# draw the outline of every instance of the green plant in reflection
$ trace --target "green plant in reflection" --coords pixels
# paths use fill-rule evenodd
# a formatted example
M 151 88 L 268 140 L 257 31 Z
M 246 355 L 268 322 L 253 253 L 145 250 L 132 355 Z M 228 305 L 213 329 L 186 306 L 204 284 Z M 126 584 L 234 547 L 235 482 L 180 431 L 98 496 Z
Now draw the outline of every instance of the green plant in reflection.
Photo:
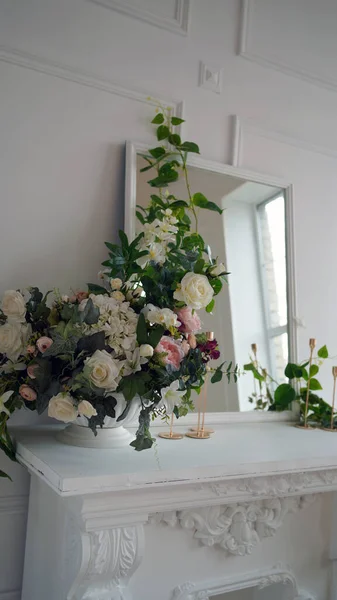
M 317 377 L 321 366 L 329 356 L 327 348 L 325 344 L 319 349 L 310 366 L 308 359 L 297 364 L 289 361 L 283 373 L 289 382 L 278 384 L 262 366 L 257 359 L 256 355 L 250 357 L 250 362 L 244 365 L 244 371 L 252 373 L 254 384 L 254 390 L 249 397 L 249 402 L 255 405 L 254 410 L 283 411 L 292 409 L 293 403 L 297 406 L 300 422 L 304 422 L 305 409 L 308 392 L 308 423 L 315 426 L 330 427 L 331 419 L 331 406 L 315 392 L 321 391 L 323 388 Z M 335 426 L 337 426 L 337 414 L 336 423 L 334 417 Z

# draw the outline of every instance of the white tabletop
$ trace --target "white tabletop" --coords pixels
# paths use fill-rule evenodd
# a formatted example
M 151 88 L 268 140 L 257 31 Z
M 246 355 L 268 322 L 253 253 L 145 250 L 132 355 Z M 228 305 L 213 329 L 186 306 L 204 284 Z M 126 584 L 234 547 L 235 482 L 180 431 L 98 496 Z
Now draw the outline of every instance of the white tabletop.
M 196 440 L 188 438 L 174 441 L 157 438 L 153 449 L 137 452 L 131 447 L 109 450 L 79 448 L 65 445 L 54 438 L 59 427 L 41 426 L 37 428 L 17 428 L 12 432 L 17 442 L 17 456 L 20 462 L 43 479 L 62 496 L 116 490 L 137 489 L 170 484 L 197 482 L 246 476 L 269 475 L 333 468 L 337 468 L 337 434 L 316 430 L 305 431 L 284 423 L 243 423 L 241 424 L 217 425 L 215 434 L 208 440 Z

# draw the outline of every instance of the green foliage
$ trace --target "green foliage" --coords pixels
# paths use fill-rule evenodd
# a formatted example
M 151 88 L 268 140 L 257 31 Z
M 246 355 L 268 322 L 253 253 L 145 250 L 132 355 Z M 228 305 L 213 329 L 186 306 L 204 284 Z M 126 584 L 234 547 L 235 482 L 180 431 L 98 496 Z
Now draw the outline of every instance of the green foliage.
M 207 199 L 204 195 L 200 193 L 197 193 L 193 195 L 192 200 L 194 205 L 198 207 L 206 209 L 217 212 L 222 215 L 223 210 L 219 208 L 219 206 L 213 202 L 207 200 Z

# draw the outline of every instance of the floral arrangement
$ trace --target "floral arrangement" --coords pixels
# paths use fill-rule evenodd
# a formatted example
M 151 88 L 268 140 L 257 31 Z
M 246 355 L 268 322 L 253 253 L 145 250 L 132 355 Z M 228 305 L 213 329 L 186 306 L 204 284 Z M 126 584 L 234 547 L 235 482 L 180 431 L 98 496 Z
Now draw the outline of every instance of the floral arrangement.
M 120 231 L 120 244 L 105 243 L 110 253 L 101 276 L 101 285 L 89 284 L 88 289 L 66 296 L 56 292 L 43 295 L 37 287 L 28 288 L 26 295 L 13 289 L 4 293 L 0 314 L 0 446 L 10 458 L 15 459 L 14 447 L 7 430 L 8 419 L 15 410 L 24 407 L 41 413 L 47 410 L 49 416 L 65 423 L 73 422 L 80 416 L 85 417 L 95 435 L 97 427 L 103 427 L 105 417 L 115 417 L 116 393 L 123 393 L 125 403 L 122 417 L 126 416 L 135 397 L 140 397 L 141 403 L 138 432 L 131 445 L 138 450 L 151 447 L 154 442 L 149 429 L 151 418 L 173 414 L 179 417 L 193 408 L 191 392 L 199 392 L 205 381 L 208 362 L 221 356 L 216 340 L 208 341 L 203 333 L 199 310 L 213 311 L 215 300 L 226 280 L 226 267 L 211 255 L 211 251 L 198 232 L 198 212 L 202 210 L 223 211 L 200 192 L 192 194 L 188 178 L 187 161 L 189 152 L 199 153 L 199 147 L 193 142 L 182 142 L 175 129 L 183 120 L 171 115 L 169 110 L 160 110 L 153 120 L 159 145 L 150 149 L 145 158 L 148 164 L 145 170 L 156 169 L 156 175 L 148 184 L 155 189 L 147 209 L 138 207 L 137 214 L 143 231 L 130 243 L 124 232 Z M 186 180 L 187 200 L 178 199 L 167 191 L 168 184 L 177 180 L 181 172 Z M 238 369 L 229 362 L 212 369 L 212 382 L 220 381 L 223 375 L 237 379 Z

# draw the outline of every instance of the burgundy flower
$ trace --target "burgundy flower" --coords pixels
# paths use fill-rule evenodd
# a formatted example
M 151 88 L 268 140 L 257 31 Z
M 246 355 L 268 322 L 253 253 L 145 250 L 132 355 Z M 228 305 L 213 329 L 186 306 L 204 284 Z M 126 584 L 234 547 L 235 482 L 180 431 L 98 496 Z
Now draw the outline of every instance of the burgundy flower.
M 202 354 L 203 362 L 207 362 L 211 360 L 217 360 L 220 356 L 220 352 L 218 347 L 218 343 L 216 339 L 199 344 L 198 343 L 198 347 Z

